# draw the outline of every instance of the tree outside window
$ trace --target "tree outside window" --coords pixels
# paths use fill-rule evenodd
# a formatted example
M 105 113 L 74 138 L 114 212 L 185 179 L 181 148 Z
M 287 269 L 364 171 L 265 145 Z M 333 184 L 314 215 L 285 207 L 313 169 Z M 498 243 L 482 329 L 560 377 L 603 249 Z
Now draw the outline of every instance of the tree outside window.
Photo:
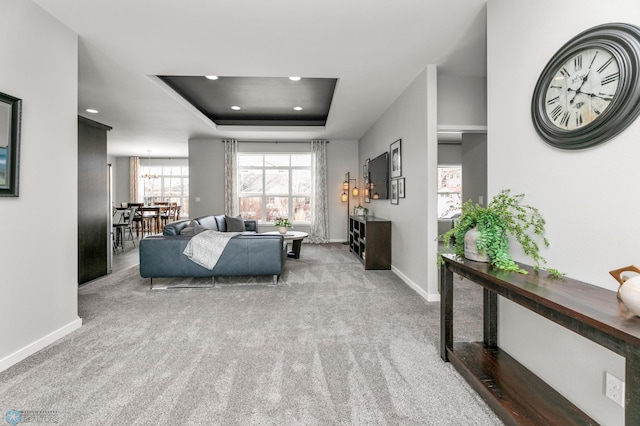
M 238 192 L 240 212 L 244 219 L 253 219 L 263 223 L 273 223 L 277 218 L 286 217 L 294 222 L 309 223 L 311 218 L 311 153 L 285 154 L 238 154 Z
M 461 181 L 462 170 L 461 166 L 450 166 L 446 167 L 438 167 L 438 218 L 443 219 L 450 218 L 457 214 L 461 214 L 462 198 L 462 179 Z

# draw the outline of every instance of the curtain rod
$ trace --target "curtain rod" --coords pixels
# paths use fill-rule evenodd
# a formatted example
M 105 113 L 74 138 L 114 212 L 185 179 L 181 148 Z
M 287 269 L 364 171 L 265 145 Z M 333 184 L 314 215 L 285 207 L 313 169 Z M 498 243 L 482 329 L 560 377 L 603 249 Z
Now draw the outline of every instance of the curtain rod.
M 238 140 L 237 139 L 238 143 L 273 143 L 277 144 L 286 143 L 310 143 L 313 141 L 311 140 L 286 140 L 282 141 L 274 140 Z M 223 144 L 226 140 L 220 140 Z M 325 141 L 326 143 L 330 143 L 330 141 Z

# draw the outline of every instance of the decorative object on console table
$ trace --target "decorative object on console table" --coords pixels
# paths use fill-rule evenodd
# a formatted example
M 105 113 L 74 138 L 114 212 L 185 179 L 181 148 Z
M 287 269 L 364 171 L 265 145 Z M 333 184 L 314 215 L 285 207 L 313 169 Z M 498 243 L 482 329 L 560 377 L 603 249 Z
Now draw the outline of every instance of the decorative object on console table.
M 465 254 L 465 234 L 471 229 L 477 227 L 479 231 L 476 252 L 480 254 L 487 254 L 492 267 L 499 270 L 527 273 L 515 263 L 509 251 L 509 235 L 513 236 L 521 246 L 524 253 L 534 261 L 534 267 L 536 271 L 546 264 L 546 260 L 541 254 L 537 239 L 546 247 L 550 246 L 545 236 L 545 221 L 537 208 L 521 203 L 524 194 L 511 195 L 509 190 L 502 190 L 485 208 L 468 200 L 462 205 L 462 213 L 450 230 L 438 237 L 442 239 L 445 251 L 450 247 L 452 239 L 456 255 L 462 258 Z M 547 271 L 551 277 L 559 277 L 564 274 L 555 269 L 548 268 Z M 443 260 L 442 256 L 445 252 L 441 251 L 438 255 L 438 265 L 442 265 Z
M 616 295 L 619 301 L 620 311 L 621 315 L 627 319 L 636 316 L 640 316 L 640 276 L 636 275 L 630 278 L 627 276 L 621 274 L 624 272 L 629 272 L 640 273 L 640 269 L 634 265 L 629 266 L 608 272 L 621 284 Z
M 21 112 L 22 100 L 0 92 L 0 196 L 11 197 L 19 197 L 19 155 L 21 131 Z
M 353 216 L 349 218 L 349 237 L 350 251 L 356 254 L 366 270 L 386 270 L 391 269 L 391 222 L 387 220 L 370 216 L 363 217 Z
M 402 176 L 402 168 L 401 145 L 401 139 L 396 140 L 398 141 L 393 142 L 390 146 L 390 153 L 391 165 L 390 178 L 396 178 Z
M 581 149 L 605 142 L 621 132 L 635 120 L 640 113 L 640 28 L 633 25 L 621 23 L 611 23 L 593 27 L 577 35 L 558 50 L 546 65 L 535 86 L 531 105 L 532 119 L 537 132 L 549 144 L 560 149 Z
M 368 208 L 361 206 L 363 205 L 359 205 L 355 207 L 354 208 L 354 214 L 357 216 L 366 216 L 368 213 Z

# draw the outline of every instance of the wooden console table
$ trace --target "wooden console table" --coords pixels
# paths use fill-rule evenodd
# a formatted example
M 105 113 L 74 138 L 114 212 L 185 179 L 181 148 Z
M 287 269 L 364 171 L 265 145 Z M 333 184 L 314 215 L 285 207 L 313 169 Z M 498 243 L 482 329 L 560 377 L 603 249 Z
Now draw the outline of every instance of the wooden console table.
M 625 386 L 625 425 L 640 425 L 640 318 L 636 317 L 627 320 L 620 316 L 615 292 L 568 278 L 550 280 L 545 272 L 535 274 L 530 266 L 522 265 L 530 274 L 526 275 L 491 270 L 487 264 L 460 259 L 453 255 L 447 255 L 441 271 L 441 356 L 444 361 L 449 361 L 487 402 L 494 411 L 508 424 L 550 425 L 555 424 L 598 424 L 569 401 L 497 346 L 497 295 L 502 296 L 548 319 L 617 353 L 626 359 Z M 483 301 L 484 333 L 483 342 L 453 342 L 453 294 L 454 274 L 464 277 L 483 287 Z

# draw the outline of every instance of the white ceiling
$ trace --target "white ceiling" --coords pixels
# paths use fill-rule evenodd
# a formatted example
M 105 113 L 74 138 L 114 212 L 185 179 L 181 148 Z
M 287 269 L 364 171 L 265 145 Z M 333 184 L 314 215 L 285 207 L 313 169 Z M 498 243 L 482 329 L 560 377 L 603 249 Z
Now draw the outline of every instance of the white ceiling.
M 428 64 L 437 64 L 439 75 L 486 76 L 486 0 L 114 0 L 32 0 L 79 35 L 79 114 L 113 127 L 108 136 L 108 154 L 118 156 L 134 155 L 160 157 L 187 157 L 190 138 L 230 138 L 258 140 L 359 139 Z M 157 80 L 153 75 L 206 75 L 280 77 L 288 76 L 339 78 L 326 128 L 266 128 L 215 126 Z M 87 114 L 84 108 L 96 108 L 100 114 Z

